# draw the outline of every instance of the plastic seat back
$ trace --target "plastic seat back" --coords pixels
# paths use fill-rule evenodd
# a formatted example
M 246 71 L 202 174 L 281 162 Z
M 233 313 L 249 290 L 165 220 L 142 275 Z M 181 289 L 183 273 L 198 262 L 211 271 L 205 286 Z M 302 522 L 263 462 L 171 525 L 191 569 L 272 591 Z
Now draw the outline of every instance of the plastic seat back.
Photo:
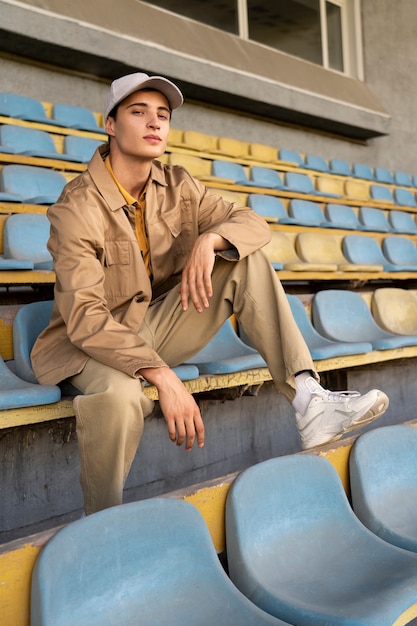
M 374 173 L 371 167 L 367 164 L 355 162 L 352 166 L 352 172 L 355 177 L 360 178 L 366 180 L 374 180 Z
M 347 259 L 343 256 L 340 240 L 339 238 L 327 233 L 316 233 L 304 232 L 298 234 L 296 242 L 296 250 L 301 259 L 309 263 L 331 263 L 337 266 L 342 265 L 347 265 Z
M 255 368 L 262 368 L 266 367 L 266 363 L 257 351 L 246 344 L 239 337 L 233 327 L 230 319 L 228 318 L 214 336 L 204 348 L 185 363 L 197 366 L 200 374 L 217 374 L 230 373 Z
M 293 454 L 264 461 L 243 471 L 230 486 L 226 502 L 226 542 L 229 573 L 232 580 L 240 590 L 262 609 L 293 624 L 329 624 L 336 626 L 351 624 L 364 624 L 375 626 L 391 626 L 400 615 L 417 601 L 417 577 L 417 555 L 406 552 L 384 542 L 364 528 L 351 509 L 340 479 L 334 467 L 327 459 L 311 454 Z
M 278 157 L 277 148 L 270 146 L 262 144 L 256 143 L 249 143 L 249 157 L 257 161 L 268 163 L 275 163 Z
M 417 226 L 415 221 L 413 215 L 405 211 L 396 210 L 394 211 L 390 211 L 388 215 L 388 220 L 392 230 L 399 233 L 409 234 L 413 234 L 417 233 Z
M 40 130 L 29 128 L 10 125 L 5 124 L 0 127 L 0 143 L 2 152 L 8 152 L 16 154 L 23 154 L 33 156 L 38 156 L 47 158 L 62 159 L 63 155 L 58 152 L 52 137 L 48 132 Z
M 313 201 L 300 199 L 291 199 L 288 208 L 288 214 L 293 220 L 302 225 L 321 226 L 326 226 L 327 223 L 324 216 L 321 206 L 317 203 Z
M 346 229 L 361 230 L 362 227 L 354 210 L 351 206 L 328 203 L 325 208 L 325 213 L 324 213 L 326 220 L 335 226 Z
M 366 353 L 372 351 L 372 344 L 365 342 L 351 343 L 335 342 L 328 339 L 319 334 L 313 326 L 305 308 L 300 299 L 294 295 L 287 294 L 293 316 L 306 342 L 311 354 L 313 360 L 318 360 L 340 356 Z
M 382 183 L 393 184 L 394 184 L 394 177 L 392 173 L 387 169 L 382 167 L 375 167 L 375 180 Z
M 360 206 L 358 215 L 360 222 L 369 229 L 371 229 L 377 232 L 390 232 L 391 228 L 386 215 L 384 211 L 378 208 L 365 206 Z
M 35 564 L 32 578 L 31 601 L 31 623 L 37 626 L 113 626 L 120 623 L 124 626 L 135 626 L 139 624 L 197 624 L 205 626 L 238 624 L 244 626 L 282 624 L 273 617 L 262 612 L 236 589 L 220 564 L 204 519 L 194 505 L 182 500 L 170 498 L 153 498 L 109 508 L 69 524 L 54 535 L 42 550 Z
M 387 260 L 384 256 L 377 240 L 361 235 L 346 235 L 343 240 L 342 249 L 345 256 L 350 262 L 358 264 L 379 264 L 385 268 L 389 265 Z
M 227 161 L 219 160 L 214 160 L 212 163 L 212 172 L 214 176 L 225 179 L 229 179 L 236 184 L 246 185 L 249 183 L 248 178 L 246 172 L 244 168 L 241 164 Z
M 333 159 L 335 158 L 329 160 L 329 169 L 332 173 L 337 174 L 344 176 L 352 176 L 352 169 L 350 163 L 344 160 L 340 159 Z
M 35 204 L 51 204 L 56 202 L 64 187 L 67 181 L 64 175 L 57 171 L 41 167 L 21 165 L 5 165 L 2 170 L 2 178 L 3 188 L 7 193 L 16 194 L 20 196 L 23 202 Z
M 300 153 L 294 150 L 283 148 L 279 150 L 279 160 L 293 164 L 299 166 L 303 166 L 303 159 Z
M 388 186 L 376 184 L 370 185 L 370 194 L 372 199 L 381 201 L 389 203 L 394 203 L 394 199 L 393 194 L 391 190 Z
M 58 103 L 53 106 L 52 119 L 56 122 L 63 126 L 76 129 L 104 133 L 106 132 L 104 128 L 99 126 L 96 118 L 93 112 L 87 108 L 70 104 Z
M 52 124 L 54 123 L 47 115 L 43 104 L 37 99 L 17 94 L 6 92 L 2 92 L 0 95 L 0 115 L 7 116 L 30 121 L 40 122 L 46 124 Z
M 41 269 L 52 270 L 52 258 L 47 248 L 47 244 L 50 232 L 50 224 L 46 215 L 40 214 L 21 213 L 10 215 L 5 222 L 4 231 L 4 253 L 5 257 L 19 260 L 27 260 L 33 263 L 35 269 Z
M 394 173 L 394 182 L 396 185 L 408 187 L 414 186 L 413 185 L 412 177 L 407 173 L 403 171 L 399 170 L 395 170 Z
M 407 425 L 396 425 L 377 428 L 361 435 L 352 447 L 349 459 L 349 468 L 352 502 L 355 513 L 364 524 L 374 533 L 386 541 L 407 550 L 417 552 L 417 509 L 415 505 L 417 497 L 417 428 Z
M 386 287 L 373 290 L 371 304 L 371 310 L 374 318 L 378 324 L 388 332 L 404 335 L 417 335 L 417 296 L 415 292 L 407 289 L 392 287 Z
M 280 173 L 270 168 L 259 166 L 251 166 L 251 180 L 259 186 L 268 188 L 283 189 L 284 186 L 282 180 Z
M 23 305 L 18 311 L 13 322 L 13 347 L 16 371 L 17 375 L 24 380 L 29 382 L 36 383 L 37 379 L 33 371 L 30 356 L 35 341 L 39 335 L 48 325 L 51 317 L 53 306 L 53 301 L 39 301 Z
M 312 154 L 306 154 L 304 161 L 304 167 L 310 169 L 321 172 L 329 172 L 329 167 L 327 161 L 322 157 L 318 155 Z
M 81 162 L 89 162 L 98 146 L 102 144 L 103 142 L 99 140 L 87 137 L 67 135 L 64 140 L 64 154 L 72 158 L 76 158 Z
M 307 174 L 303 174 L 295 172 L 287 172 L 285 175 L 285 184 L 288 189 L 294 192 L 309 194 L 317 194 L 313 183 L 311 179 Z
M 400 236 L 389 236 L 384 238 L 382 245 L 383 252 L 390 262 L 399 265 L 417 265 L 417 249 L 415 243 L 410 239 Z
M 399 187 L 394 189 L 394 200 L 396 204 L 402 206 L 417 207 L 417 202 L 413 192 L 409 189 L 401 188 Z
M 265 194 L 249 194 L 248 199 L 248 206 L 254 209 L 257 214 L 261 216 L 269 222 L 275 222 L 286 221 L 288 217 L 286 209 L 281 199 L 274 196 L 270 196 Z
M 335 341 L 360 341 L 370 342 L 374 349 L 390 349 L 410 345 L 417 345 L 417 336 L 402 336 L 389 333 L 377 325 L 367 304 L 360 294 L 347 290 L 339 290 L 331 289 L 321 291 L 315 294 L 312 304 L 312 316 L 313 324 L 319 333 Z

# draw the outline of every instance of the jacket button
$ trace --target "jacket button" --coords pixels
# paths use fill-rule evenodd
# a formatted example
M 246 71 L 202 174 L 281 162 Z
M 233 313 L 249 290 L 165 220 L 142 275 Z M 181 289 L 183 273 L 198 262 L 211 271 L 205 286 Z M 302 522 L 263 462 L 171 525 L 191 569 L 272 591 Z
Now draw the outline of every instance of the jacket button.
M 142 296 L 136 296 L 135 299 L 135 301 L 139 303 L 144 301 L 144 297 Z

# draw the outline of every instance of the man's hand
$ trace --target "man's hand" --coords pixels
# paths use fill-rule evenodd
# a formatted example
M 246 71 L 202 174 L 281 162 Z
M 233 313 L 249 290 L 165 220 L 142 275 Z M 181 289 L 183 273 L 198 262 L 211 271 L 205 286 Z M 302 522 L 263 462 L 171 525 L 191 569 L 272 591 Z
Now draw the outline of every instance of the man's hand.
M 204 426 L 200 411 L 193 397 L 187 390 L 180 379 L 176 375 L 174 371 L 166 367 L 161 368 L 150 368 L 142 369 L 141 373 L 148 382 L 156 386 L 158 390 L 159 403 L 168 427 L 169 438 L 179 446 L 185 441 L 185 449 L 190 451 L 197 436 L 197 447 L 204 447 Z
M 182 275 L 181 286 L 179 291 L 183 310 L 187 311 L 190 298 L 197 312 L 201 313 L 204 308 L 209 308 L 209 300 L 212 295 L 212 286 L 211 277 L 215 261 L 215 252 L 218 250 L 224 250 L 230 247 L 230 243 L 222 237 L 214 233 L 204 233 L 197 238 L 185 265 Z

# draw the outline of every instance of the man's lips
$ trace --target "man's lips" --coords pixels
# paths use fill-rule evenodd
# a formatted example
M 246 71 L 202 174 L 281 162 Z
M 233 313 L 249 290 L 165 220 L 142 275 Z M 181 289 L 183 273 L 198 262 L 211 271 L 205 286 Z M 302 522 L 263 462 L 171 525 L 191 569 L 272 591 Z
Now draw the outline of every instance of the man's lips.
M 147 135 L 149 136 L 145 136 L 144 138 L 146 141 L 153 142 L 157 143 L 161 141 L 161 139 L 159 136 L 155 135 Z

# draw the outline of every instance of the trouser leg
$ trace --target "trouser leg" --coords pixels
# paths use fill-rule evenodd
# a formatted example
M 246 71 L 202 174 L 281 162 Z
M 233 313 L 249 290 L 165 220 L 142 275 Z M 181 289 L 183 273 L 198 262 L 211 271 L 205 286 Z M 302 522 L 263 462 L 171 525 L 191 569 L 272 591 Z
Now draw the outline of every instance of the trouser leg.
M 143 430 L 144 418 L 152 411 L 153 403 L 142 391 L 141 382 L 120 371 L 100 363 L 90 358 L 83 371 L 70 380 L 84 395 L 77 396 L 74 400 L 81 469 L 80 480 L 83 491 L 85 512 L 89 514 L 122 503 L 123 487 L 136 452 Z
M 228 317 L 234 312 L 249 337 L 267 363 L 276 387 L 290 402 L 294 398 L 294 374 L 303 370 L 312 370 L 317 377 L 310 353 L 294 319 L 285 293 L 268 259 L 261 250 L 238 262 L 230 262 L 218 257 L 212 275 L 213 295 L 210 301 L 210 307 L 198 314 L 191 303 L 187 312 L 182 311 L 177 289 L 171 290 L 165 298 L 150 307 L 140 334 L 171 367 L 187 360 L 207 344 Z

